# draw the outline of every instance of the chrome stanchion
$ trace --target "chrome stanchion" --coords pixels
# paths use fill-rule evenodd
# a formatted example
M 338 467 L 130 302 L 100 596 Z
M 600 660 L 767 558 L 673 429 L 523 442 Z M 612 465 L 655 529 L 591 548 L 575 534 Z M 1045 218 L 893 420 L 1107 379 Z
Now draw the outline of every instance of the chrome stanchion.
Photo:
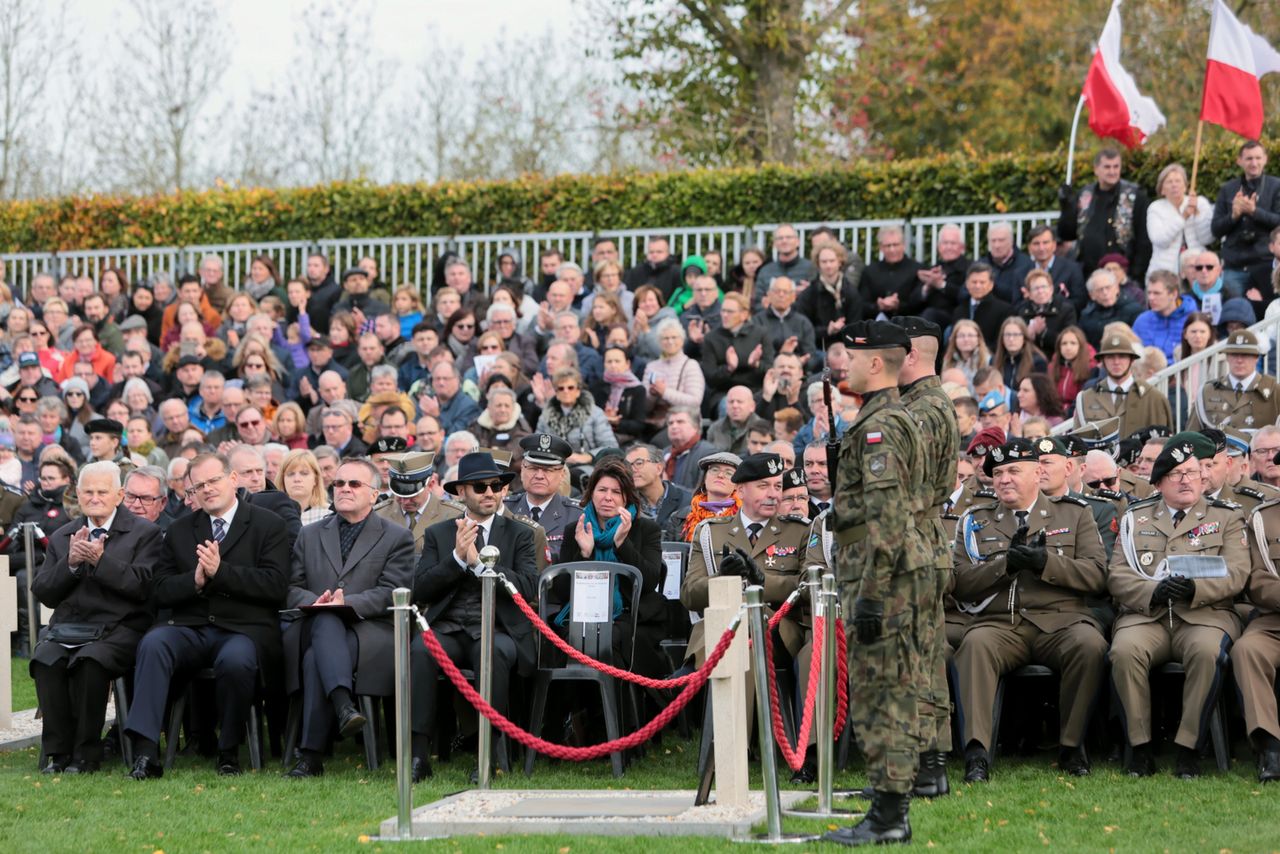
M 775 745 L 772 732 L 766 642 L 767 623 L 764 617 L 763 586 L 753 585 L 745 589 L 746 606 L 748 613 L 756 699 L 757 729 L 759 735 L 763 792 L 764 790 L 768 833 L 762 836 L 756 836 L 742 841 L 772 844 L 812 841 L 816 835 L 783 834 L 781 826 L 782 814 L 778 784 Z
M 397 834 L 400 839 L 411 839 L 413 834 L 412 823 L 412 758 L 410 701 L 411 697 L 411 672 L 409 654 L 412 631 L 411 589 L 397 587 L 393 592 L 394 632 L 394 663 L 396 680 L 395 713 L 396 736 L 397 827 Z
M 499 549 L 491 545 L 483 547 L 478 556 L 484 568 L 479 576 L 481 581 L 481 649 L 477 690 L 486 703 L 492 701 L 492 680 L 496 582 L 499 576 L 493 569 L 500 556 Z M 486 717 L 478 715 L 478 788 L 487 789 L 491 787 L 492 763 L 492 726 Z
M 35 563 L 34 548 L 34 533 L 35 523 L 31 522 L 22 523 L 24 548 L 26 561 L 25 592 L 27 607 L 29 650 L 34 651 L 38 641 L 38 635 L 40 624 L 40 613 L 33 587 L 33 579 L 38 568 Z

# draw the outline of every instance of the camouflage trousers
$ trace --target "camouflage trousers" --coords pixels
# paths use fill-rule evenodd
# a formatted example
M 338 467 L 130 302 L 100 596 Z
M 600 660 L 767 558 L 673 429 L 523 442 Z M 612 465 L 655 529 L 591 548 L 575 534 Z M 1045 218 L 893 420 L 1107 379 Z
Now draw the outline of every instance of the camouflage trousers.
M 947 676 L 947 645 L 944 602 L 946 590 L 950 582 L 951 570 L 934 569 L 934 586 L 930 590 L 928 583 L 920 586 L 926 597 L 921 603 L 921 640 L 925 665 L 928 673 L 928 686 L 918 703 L 924 750 L 950 752 L 952 748 L 950 691 Z
M 921 752 L 928 744 L 920 711 L 922 697 L 930 696 L 931 672 L 925 668 L 930 663 L 924 641 L 940 633 L 926 631 L 925 624 L 941 621 L 941 609 L 925 610 L 920 603 L 933 600 L 938 585 L 936 569 L 930 566 L 895 576 L 893 596 L 886 597 L 883 635 L 875 642 L 863 645 L 851 637 L 848 647 L 850 690 L 850 724 L 866 760 L 869 785 L 879 791 L 907 794 L 912 790 Z M 850 626 L 857 585 L 842 584 L 842 604 Z

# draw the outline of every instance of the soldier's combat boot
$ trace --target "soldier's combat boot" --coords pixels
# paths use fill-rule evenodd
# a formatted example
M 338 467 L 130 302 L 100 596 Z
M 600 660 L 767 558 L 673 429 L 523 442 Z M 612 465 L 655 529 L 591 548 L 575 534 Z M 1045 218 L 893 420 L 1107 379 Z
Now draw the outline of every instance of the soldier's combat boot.
M 908 843 L 911 839 L 911 829 L 909 821 L 909 809 L 910 795 L 878 791 L 874 791 L 871 805 L 862 821 L 853 826 L 830 832 L 822 836 L 822 840 L 839 843 L 851 847 L 875 844 Z
M 949 795 L 949 782 L 946 770 L 946 754 L 937 750 L 922 752 L 920 760 L 920 768 L 916 777 L 912 797 L 931 798 Z

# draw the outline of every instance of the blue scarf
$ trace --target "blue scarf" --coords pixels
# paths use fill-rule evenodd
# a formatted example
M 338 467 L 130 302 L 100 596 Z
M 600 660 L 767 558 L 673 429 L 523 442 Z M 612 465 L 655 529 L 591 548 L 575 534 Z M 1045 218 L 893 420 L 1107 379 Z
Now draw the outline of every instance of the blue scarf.
M 602 524 L 598 518 L 593 503 L 589 502 L 583 513 L 586 523 L 590 525 L 594 538 L 594 549 L 590 557 L 584 555 L 583 559 L 607 562 L 618 562 L 615 546 L 615 537 L 621 524 L 621 514 Z M 612 591 L 612 619 L 616 620 L 623 613 L 623 602 L 621 594 L 615 585 Z M 571 614 L 571 606 L 566 604 L 552 622 L 558 626 L 564 626 L 568 621 Z M 634 520 L 637 516 L 637 508 L 633 505 L 629 505 L 626 510 Z

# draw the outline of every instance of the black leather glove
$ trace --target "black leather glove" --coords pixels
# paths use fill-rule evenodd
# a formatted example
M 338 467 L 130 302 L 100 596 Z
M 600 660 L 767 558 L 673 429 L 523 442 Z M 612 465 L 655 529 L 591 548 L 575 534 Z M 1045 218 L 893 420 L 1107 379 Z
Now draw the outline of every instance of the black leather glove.
M 881 601 L 859 597 L 855 599 L 853 621 L 856 639 L 859 643 L 868 644 L 877 641 L 883 634 L 883 625 L 884 607 Z
M 720 565 L 720 574 L 725 575 L 731 575 L 745 578 L 749 584 L 762 586 L 765 581 L 764 573 L 748 553 L 740 547 L 730 552 L 727 543 L 722 549 Z
M 1168 579 L 1171 600 L 1175 602 L 1184 602 L 1189 603 L 1194 600 L 1196 587 L 1194 579 L 1185 578 L 1180 576 L 1174 576 Z
M 1045 546 L 1045 535 L 1042 530 L 1030 545 L 1018 545 L 1011 548 L 1007 555 L 1007 571 L 1011 575 L 1026 569 L 1039 577 L 1043 573 L 1047 560 L 1047 550 Z
M 1010 549 L 1025 545 L 1027 540 L 1028 529 L 1025 527 L 1019 527 L 1011 539 L 1010 544 Z
M 1073 194 L 1071 185 L 1064 183 L 1058 188 L 1058 198 L 1060 205 L 1066 205 L 1070 200 Z
M 1173 579 L 1167 578 L 1158 582 L 1152 596 L 1151 603 L 1152 607 L 1165 605 L 1171 602 L 1174 598 L 1173 594 L 1174 593 Z

